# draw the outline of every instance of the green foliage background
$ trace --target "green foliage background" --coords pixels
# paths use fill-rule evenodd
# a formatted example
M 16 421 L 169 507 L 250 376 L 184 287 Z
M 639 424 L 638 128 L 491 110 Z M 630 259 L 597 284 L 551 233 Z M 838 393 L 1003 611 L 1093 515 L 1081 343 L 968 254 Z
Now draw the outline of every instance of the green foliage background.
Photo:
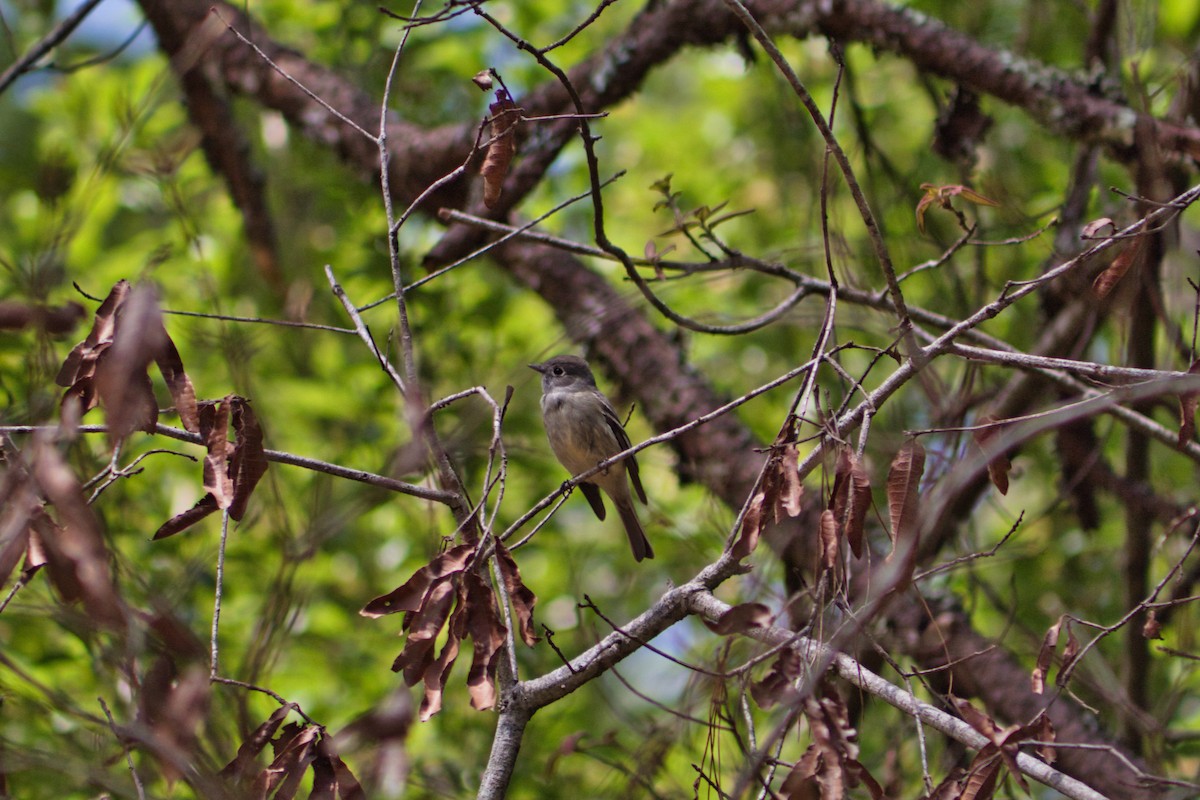
M 144 46 L 77 71 L 40 70 L 0 97 L 0 298 L 56 304 L 103 296 L 119 278 L 155 283 L 165 310 L 349 326 L 322 273 L 327 263 L 358 305 L 391 293 L 379 188 L 356 179 L 330 153 L 288 132 L 280 117 L 239 99 L 236 112 L 267 180 L 284 273 L 274 279 L 255 269 L 236 207 L 200 152 L 167 61 Z M 404 688 L 388 667 L 401 647 L 397 620 L 358 617 L 364 602 L 395 587 L 431 557 L 455 525 L 447 512 L 421 502 L 296 468 L 272 465 L 244 521 L 230 532 L 220 639 L 223 674 L 271 687 L 334 732 Z M 732 246 L 818 276 L 824 274 L 818 199 L 824 144 L 767 60 L 725 49 L 688 52 L 651 76 L 638 96 L 598 124 L 603 173 L 627 172 L 606 194 L 610 236 L 636 254 L 648 239 L 688 251 L 681 237 L 654 238 L 673 224 L 649 186 L 669 174 L 686 210 L 703 205 L 754 210 L 720 230 Z M 999 209 L 965 208 L 988 241 L 1025 236 L 1049 222 L 1062 198 L 1074 149 L 1014 110 L 983 100 L 996 122 L 974 170 L 948 164 L 928 148 L 938 108 L 951 89 L 894 58 L 855 45 L 847 49 L 834 124 L 872 201 L 900 271 L 936 257 L 959 235 L 949 214 L 931 210 L 928 235 L 918 234 L 913 213 L 923 184 L 968 183 L 1001 202 Z M 265 425 L 268 447 L 384 474 L 408 441 L 401 400 L 357 337 L 343 333 L 171 315 L 166 322 L 201 398 L 246 395 Z M 96 698 L 104 698 L 120 721 L 133 719 L 135 695 L 110 642 L 36 578 L 0 616 L 0 755 L 13 797 L 132 796 L 130 778 Z M 704 719 L 724 703 L 715 683 L 644 652 L 618 671 L 653 704 L 609 676 L 534 718 L 511 792 L 513 798 L 629 796 L 636 774 L 649 774 L 657 796 L 689 796 L 709 730 L 658 706 Z M 422 288 L 409 298 L 422 370 L 432 398 L 482 384 L 498 398 L 509 383 L 517 390 L 504 426 L 509 470 L 502 518 L 512 520 L 566 478 L 549 453 L 538 421 L 536 376 L 524 365 L 572 347 L 542 302 L 479 259 Z M 1060 502 L 1049 443 L 1024 450 L 1009 497 L 993 498 L 963 531 L 962 553 L 993 546 L 1025 510 L 1025 523 L 1002 555 L 939 580 L 969 606 L 977 626 L 1032 659 L 1042 632 L 1066 609 L 1109 621 L 1121 612 L 1119 586 L 1102 577 L 1122 539 L 1118 512 L 1096 532 L 1084 533 Z M 615 525 L 596 521 L 575 497 L 517 558 L 559 648 L 573 654 L 607 631 L 603 622 L 575 605 L 587 593 L 611 619 L 625 620 L 717 556 L 734 515 L 699 487 L 678 484 L 669 452 L 652 448 L 643 458 L 656 560 L 633 569 Z M 143 470 L 110 486 L 97 501 L 123 593 L 134 606 L 171 608 L 205 641 L 211 619 L 219 522 L 215 516 L 176 538 L 151 543 L 155 528 L 201 496 L 199 448 L 137 435 L 121 451 L 122 464 L 144 455 Z M 471 123 L 486 114 L 486 100 L 468 78 L 490 64 L 520 93 L 547 80 L 543 72 L 484 25 L 467 17 L 451 25 L 417 29 L 401 64 L 392 106 L 421 124 Z M 247 6 L 272 36 L 380 94 L 399 26 L 367 4 L 272 0 Z M 459 665 L 439 717 L 414 727 L 406 743 L 411 773 L 405 787 L 378 788 L 380 796 L 470 796 L 490 746 L 494 718 L 468 709 Z M 926 1 L 915 6 L 978 39 L 1072 71 L 1081 68 L 1080 10 L 1069 4 Z M 692 363 L 721 391 L 733 397 L 807 359 L 823 308 L 810 299 L 773 327 L 742 337 L 687 336 Z M 909 301 L 954 317 L 968 314 L 1011 280 L 1031 278 L 1052 257 L 1050 233 L 1011 246 L 986 248 L 905 281 Z M 1156 9 L 1130 4 L 1125 90 L 1153 105 L 1182 69 L 1200 28 L 1200 10 L 1189 0 L 1164 0 Z M 0 421 L 8 425 L 50 423 L 58 406 L 54 376 L 74 337 L 0 331 Z M 749 317 L 783 299 L 788 287 L 746 273 L 666 283 L 661 296 L 682 312 L 719 324 Z M 218 769 L 275 704 L 263 696 L 219 685 L 202 736 L 205 753 Z M 840 181 L 828 190 L 834 267 L 847 286 L 882 285 L 863 227 Z M 491 414 L 469 399 L 436 418 L 473 491 L 480 491 Z M 592 9 L 582 2 L 498 3 L 493 12 L 533 43 L 558 39 Z M 918 393 L 891 402 L 876 421 L 870 454 L 877 485 L 902 431 L 934 426 Z M 864 755 L 898 745 L 900 784 L 910 796 L 920 791 L 910 721 L 878 711 L 861 731 Z M 687 624 L 663 636 L 659 646 L 695 664 L 736 664 L 752 651 Z M 827 112 L 839 71 L 824 40 L 782 41 L 785 54 Z M 582 155 L 572 146 L 522 208 L 531 217 L 587 187 Z M 1177 665 L 1155 674 L 1163 715 L 1187 727 L 1198 715 L 1192 671 Z M 4 6 L 12 58 L 53 24 L 48 5 L 20 1 Z M 724 596 L 782 605 L 782 579 L 765 555 Z M 625 26 L 638 7 L 621 2 L 556 57 L 568 66 Z M 892 343 L 887 317 L 849 309 L 839 318 L 838 339 L 878 348 Z M 773 438 L 791 395 L 780 390 L 737 412 L 765 442 Z M 1158 490 L 1184 499 L 1192 492 L 1196 470 L 1178 456 L 1160 454 Z M 990 322 L 987 330 L 1021 347 L 1037 339 L 1033 306 Z M 104 436 L 83 436 L 68 453 L 81 476 L 96 474 L 111 457 Z M 410 278 L 441 229 L 417 218 L 401 234 Z M 559 235 L 590 242 L 591 209 L 579 203 L 544 226 Z M 1003 376 L 945 367 L 938 379 L 979 392 Z M 394 347 L 395 305 L 385 302 L 366 316 L 378 340 Z M 945 474 L 967 443 L 947 436 L 931 452 L 931 474 Z M 559 658 L 545 644 L 518 653 L 526 675 L 553 669 Z M 185 785 L 170 786 L 149 758 L 140 761 L 154 796 L 188 796 Z M 54 63 L 73 63 L 102 49 L 83 37 L 58 50 Z M 1165 644 L 1192 651 L 1193 628 L 1181 616 Z M 719 736 L 713 760 L 735 775 L 736 750 Z M 1164 755 L 1185 773 L 1193 768 L 1192 744 Z M 824 388 L 835 405 L 848 389 L 831 374 Z M 1107 163 L 1105 179 L 1127 188 L 1129 176 Z M 635 442 L 652 433 L 635 412 L 630 430 Z M 1106 215 L 1117 200 L 1097 194 L 1094 217 Z M 1179 553 L 1167 540 L 1156 556 L 1164 565 Z M 868 364 L 861 352 L 844 361 L 851 372 Z M 596 264 L 629 294 L 617 268 Z M 783 758 L 796 757 L 805 743 L 789 741 Z M 1100 432 L 1118 446 L 1111 421 Z

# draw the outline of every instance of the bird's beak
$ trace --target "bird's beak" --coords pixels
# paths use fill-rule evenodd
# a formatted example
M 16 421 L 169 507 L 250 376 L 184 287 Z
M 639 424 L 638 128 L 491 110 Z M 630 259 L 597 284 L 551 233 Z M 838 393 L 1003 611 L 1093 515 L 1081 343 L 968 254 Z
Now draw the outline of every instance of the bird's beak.
M 544 364 L 529 364 L 528 367 L 540 373 L 544 373 Z

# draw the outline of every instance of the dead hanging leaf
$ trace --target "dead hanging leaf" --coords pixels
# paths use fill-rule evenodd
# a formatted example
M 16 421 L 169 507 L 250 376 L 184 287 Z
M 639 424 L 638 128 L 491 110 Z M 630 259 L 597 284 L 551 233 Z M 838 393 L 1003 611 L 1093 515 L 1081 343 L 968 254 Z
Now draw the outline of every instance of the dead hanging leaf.
M 1056 680 L 1056 685 L 1061 687 L 1065 685 L 1080 651 L 1080 643 L 1075 635 L 1072 627 L 1068 624 L 1068 640 L 1063 650 L 1061 658 L 1061 665 Z
M 1196 431 L 1195 420 L 1197 409 L 1200 405 L 1200 390 L 1181 393 L 1179 397 L 1180 411 L 1180 426 L 1177 441 L 1177 446 L 1182 449 L 1186 444 L 1194 439 Z M 1192 362 L 1187 372 L 1190 376 L 1200 374 L 1200 358 Z
M 966 772 L 959 767 L 954 767 L 944 780 L 930 793 L 922 798 L 922 800 L 958 800 L 962 793 L 962 785 Z
M 252 790 L 253 795 L 264 798 L 274 793 L 277 800 L 295 797 L 308 766 L 316 759 L 315 743 L 321 731 L 316 725 L 298 726 L 290 723 L 273 744 L 276 754 L 275 758 L 269 766 L 259 774 Z
M 205 442 L 207 453 L 203 463 L 203 487 L 215 501 L 218 508 L 227 509 L 231 505 L 233 496 L 233 486 L 227 465 L 233 449 L 228 440 L 228 426 L 230 406 L 228 399 L 219 403 L 204 403 L 198 410 L 200 433 Z
M 402 672 L 407 685 L 412 686 L 422 680 L 427 670 L 434 660 L 434 648 L 437 636 L 449 618 L 456 596 L 455 580 L 440 580 L 429 589 L 417 610 L 405 617 L 404 626 L 407 636 L 406 644 L 391 666 L 394 672 Z
M 808 747 L 801 757 L 793 766 L 780 786 L 779 795 L 784 800 L 825 800 L 825 796 L 817 780 L 817 776 L 821 768 L 821 750 L 814 744 Z
M 1031 725 L 1031 734 L 1030 738 L 1043 743 L 1038 745 L 1036 750 L 1040 758 L 1048 764 L 1053 764 L 1056 760 L 1056 750 L 1050 743 L 1056 742 L 1056 731 L 1049 716 L 1043 711 Z
M 239 747 L 236 757 L 223 768 L 220 774 L 240 785 L 249 782 L 256 770 L 256 759 L 273 737 L 285 718 L 296 706 L 290 703 L 277 708 L 269 718 L 251 733 Z
M 739 560 L 749 556 L 754 550 L 763 529 L 772 520 L 777 524 L 786 517 L 795 517 L 800 513 L 803 488 L 800 482 L 798 467 L 798 454 L 795 443 L 791 441 L 794 419 L 789 419 L 774 442 L 758 489 L 752 498 L 743 517 L 740 536 L 733 546 L 732 554 Z
M 732 607 L 725 611 L 714 623 L 704 619 L 704 624 L 712 631 L 718 635 L 723 636 L 744 633 L 750 630 L 768 627 L 773 622 L 773 617 L 768 607 L 760 603 L 744 603 Z
M 193 507 L 178 514 L 163 524 L 155 533 L 151 539 L 158 540 L 170 537 L 185 530 L 218 510 L 217 502 L 212 494 L 205 494 Z
M 472 707 L 479 711 L 493 708 L 497 696 L 495 678 L 507 629 L 502 623 L 500 613 L 492 590 L 476 572 L 468 572 L 463 575 L 467 589 L 465 621 L 466 631 L 471 637 L 474 647 L 473 659 L 468 673 L 467 684 Z
M 210 692 L 210 683 L 207 668 L 195 664 L 171 684 L 162 703 L 158 705 L 151 727 L 155 740 L 162 743 L 166 750 L 191 754 L 196 752 L 198 740 L 198 729 L 208 715 Z M 166 772 L 172 772 L 176 762 L 164 759 L 161 764 Z
M 171 338 L 167 335 L 162 350 L 156 357 L 156 362 L 174 402 L 176 411 L 185 430 L 195 433 L 200 432 L 197 414 L 197 401 L 193 385 L 184 368 L 180 354 Z
M 316 747 L 317 755 L 312 763 L 313 785 L 309 800 L 361 800 L 365 797 L 362 787 L 337 752 L 332 737 L 322 732 Z
M 901 566 L 896 586 L 897 590 L 905 588 L 910 580 L 914 568 L 918 545 L 919 487 L 925 463 L 925 448 L 915 439 L 909 439 L 901 448 L 893 460 L 888 475 L 887 490 L 891 528 L 892 550 L 888 560 L 899 558 Z
M 1033 692 L 1040 695 L 1044 692 L 1045 678 L 1048 673 L 1057 649 L 1061 627 L 1064 621 L 1065 617 L 1061 615 L 1057 622 L 1048 629 L 1043 639 L 1036 661 L 1035 667 L 1031 675 L 1031 687 Z
M 505 89 L 496 90 L 496 101 L 488 106 L 491 116 L 490 131 L 491 137 L 481 170 L 484 181 L 484 203 L 489 208 L 494 207 L 500 198 L 503 182 L 516 152 L 515 133 L 516 125 L 520 118 L 520 110 L 515 104 Z
M 185 428 L 195 433 L 195 394 L 177 349 L 167 333 L 153 288 L 147 285 L 133 287 L 124 279 L 115 285 L 97 311 L 91 332 L 67 357 L 56 379 L 59 385 L 67 387 L 62 404 L 77 403 L 81 414 L 100 404 L 104 404 L 110 438 L 115 440 L 138 430 L 154 432 L 158 408 L 147 369 L 152 361 L 157 363 L 171 393 Z
M 951 702 L 961 718 L 977 731 L 994 743 L 1000 732 L 999 727 L 991 717 L 973 706 L 970 702 L 962 698 L 950 696 Z
M 376 618 L 389 614 L 400 612 L 414 612 L 418 610 L 430 587 L 446 577 L 463 570 L 469 561 L 473 558 L 476 547 L 472 544 L 465 544 L 454 547 L 436 557 L 427 565 L 417 570 L 409 580 L 388 594 L 378 597 L 369 602 L 360 613 L 363 617 Z
M 865 518 L 871 502 L 870 476 L 849 447 L 842 447 L 835 470 L 835 478 L 829 505 L 839 530 L 845 537 L 855 558 L 862 558 L 865 535 Z
M 820 554 L 821 570 L 832 570 L 837 566 L 839 551 L 839 535 L 837 522 L 833 510 L 827 509 L 821 512 L 819 524 Z
M 53 445 L 48 440 L 37 440 L 31 473 L 40 493 L 54 509 L 58 518 L 57 525 L 43 513 L 32 520 L 40 543 L 45 546 L 45 557 L 52 582 L 68 603 L 80 599 L 87 614 L 100 626 L 123 632 L 127 613 L 110 575 L 108 550 L 98 520 L 85 498 L 79 481 Z
M 493 87 L 492 69 L 488 68 L 480 71 L 476 75 L 472 77 L 472 82 L 482 91 L 490 91 Z
M 185 530 L 219 509 L 227 509 L 231 518 L 239 522 L 244 516 L 249 498 L 267 468 L 262 431 L 246 399 L 236 395 L 229 395 L 220 401 L 208 401 L 197 404 L 196 415 L 198 431 L 206 446 L 206 456 L 203 463 L 203 484 L 206 494 L 192 508 L 180 513 L 162 525 L 155 533 L 153 540 L 163 539 Z M 236 439 L 232 444 L 227 440 L 231 416 Z
M 239 522 L 243 518 L 252 492 L 267 470 L 267 461 L 263 443 L 263 432 L 247 399 L 234 395 L 226 398 L 232 409 L 232 420 L 236 441 L 230 460 L 229 470 L 233 493 L 229 509 L 231 518 Z
M 1095 279 L 1092 286 L 1093 293 L 1097 299 L 1104 300 L 1133 265 L 1141 251 L 1145 240 L 1144 236 L 1136 235 L 1132 242 L 1127 245 Z
M 834 471 L 834 479 L 829 502 L 827 507 L 832 510 L 836 519 L 844 518 L 849 499 L 849 478 L 852 465 L 853 451 L 848 447 L 842 445 L 839 449 Z
M 844 528 L 846 537 L 855 558 L 861 558 L 864 552 L 865 530 L 866 516 L 872 501 L 869 473 L 856 458 L 852 466 L 850 478 L 849 506 L 845 517 Z
M 950 200 L 956 196 L 975 204 L 994 207 L 999 207 L 999 203 L 986 197 L 963 185 L 936 185 L 929 183 L 921 183 L 921 189 L 925 192 L 916 208 L 916 217 L 918 229 L 921 233 L 925 232 L 924 216 L 927 209 L 933 205 L 948 210 L 954 210 Z
M 764 488 L 760 487 L 751 500 L 742 519 L 741 532 L 731 549 L 731 555 L 735 560 L 740 561 L 748 557 L 756 547 L 764 525 L 764 507 L 766 500 L 766 492 Z
M 1151 609 L 1148 613 L 1142 629 L 1142 636 L 1147 639 L 1154 640 L 1162 639 L 1161 631 L 1162 627 L 1161 623 L 1157 618 L 1156 610 Z
M 158 414 L 158 407 L 148 371 L 149 366 L 165 349 L 168 341 L 154 290 L 147 285 L 139 285 L 131 289 L 126 301 L 116 310 L 116 320 L 112 345 L 97 360 L 95 374 L 96 391 L 105 409 L 109 438 L 114 442 L 136 431 L 154 432 Z
M 857 731 L 850 725 L 848 709 L 830 684 L 824 683 L 819 693 L 805 697 L 802 703 L 802 709 L 814 741 L 785 779 L 780 789 L 781 796 L 789 798 L 811 798 L 823 800 L 840 800 L 847 796 L 847 789 L 857 785 L 859 778 L 865 771 L 858 762 Z
M 521 637 L 526 645 L 533 646 L 540 638 L 534 633 L 533 612 L 536 602 L 536 596 L 523 582 L 516 563 L 510 552 L 498 539 L 495 543 L 496 562 L 504 582 L 506 592 L 518 622 L 518 626 Z
M 983 415 L 976 420 L 977 427 L 973 432 L 973 440 L 981 451 L 987 463 L 987 469 L 990 481 L 1002 495 L 1006 495 L 1009 487 L 1009 474 L 1012 468 L 1011 462 L 1005 453 L 998 449 L 994 443 L 1002 433 L 1002 428 L 994 423 L 998 421 L 990 415 Z
M 36 516 L 45 514 L 42 502 L 36 491 L 28 471 L 22 466 L 14 465 L 0 473 L 0 586 L 6 584 L 13 570 L 23 556 L 27 561 L 21 577 L 21 581 L 27 581 L 45 561 L 44 554 L 34 555 L 32 560 L 41 563 L 30 563 L 36 539 L 33 532 L 33 521 Z
M 1110 233 L 1116 233 L 1116 226 L 1113 220 L 1107 217 L 1102 217 L 1085 224 L 1081 230 L 1080 238 L 1085 239 L 1096 238 L 1103 229 L 1108 228 Z
M 36 328 L 52 335 L 59 335 L 71 332 L 86 315 L 86 310 L 82 305 L 72 302 L 56 307 L 41 305 L 32 305 L 14 301 L 0 301 L 0 330 L 22 330 L 26 328 Z
M 417 718 L 424 723 L 441 710 L 445 684 L 459 653 L 462 635 L 461 630 L 462 626 L 459 621 L 465 613 L 465 587 L 460 580 L 456 588 L 460 600 L 455 611 L 455 615 L 447 626 L 447 637 L 442 649 L 437 658 L 432 660 L 425 670 L 423 678 L 424 694 Z
M 990 800 L 994 795 L 998 778 L 1002 764 L 993 748 L 986 758 L 980 757 L 986 749 L 993 747 L 989 745 L 982 750 L 973 760 L 966 774 L 962 792 L 957 800 Z
M 802 509 L 801 499 L 803 494 L 803 488 L 800 481 L 798 466 L 799 458 L 798 451 L 795 443 L 789 442 L 783 448 L 779 463 L 779 491 L 776 504 L 775 519 L 777 523 L 782 519 L 781 511 L 790 517 L 796 517 L 801 513 Z
M 79 413 L 85 413 L 98 404 L 95 382 L 95 374 L 98 361 L 112 345 L 116 327 L 116 312 L 128 296 L 131 284 L 121 279 L 113 288 L 97 310 L 94 319 L 92 328 L 85 340 L 75 346 L 65 360 L 56 378 L 56 383 L 61 386 L 68 387 L 61 401 L 64 409 L 69 402 L 78 402 Z
M 313 789 L 308 800 L 361 800 L 366 797 L 363 789 L 348 767 L 339 756 L 319 754 L 312 764 L 313 778 Z M 330 741 L 328 737 L 322 737 L 322 743 Z
M 783 648 L 773 663 L 771 669 L 762 681 L 751 684 L 750 691 L 752 697 L 761 709 L 767 710 L 780 703 L 792 704 L 799 701 L 800 694 L 793 684 L 800 675 L 804 666 L 803 662 L 798 652 L 791 648 Z
M 405 584 L 388 594 L 371 601 L 360 613 L 371 618 L 405 610 L 402 629 L 408 634 L 403 649 L 392 665 L 393 671 L 402 672 L 405 682 L 411 686 L 423 681 L 425 692 L 418 718 L 425 721 L 440 710 L 446 680 L 459 653 L 461 641 L 469 636 L 473 640 L 474 654 L 467 681 L 472 706 L 478 709 L 490 708 L 496 700 L 495 675 L 507 633 L 492 589 L 478 573 L 468 568 L 474 560 L 476 544 L 464 544 L 439 556 L 416 572 Z M 502 565 L 505 557 L 501 556 L 501 573 L 509 572 L 511 578 L 505 578 L 519 616 L 523 604 L 532 612 L 533 595 L 520 584 L 514 564 Z M 436 640 L 445 629 L 445 643 L 435 658 L 434 651 Z
M 951 701 L 963 720 L 988 739 L 989 743 L 978 752 L 969 767 L 964 796 L 971 792 L 973 797 L 990 797 L 995 787 L 999 768 L 1002 764 L 1026 793 L 1029 788 L 1017 764 L 1016 759 L 1020 743 L 1038 737 L 1045 729 L 1039 719 L 1026 726 L 1014 725 L 1001 729 L 992 718 L 977 709 L 966 700 L 951 695 Z

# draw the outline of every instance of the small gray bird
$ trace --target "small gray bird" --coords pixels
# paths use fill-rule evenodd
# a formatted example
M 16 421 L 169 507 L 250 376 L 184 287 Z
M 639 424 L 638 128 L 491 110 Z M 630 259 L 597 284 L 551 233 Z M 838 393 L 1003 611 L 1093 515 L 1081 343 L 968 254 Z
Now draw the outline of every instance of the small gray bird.
M 630 440 L 610 402 L 597 388 L 593 375 L 584 359 L 571 355 L 560 355 L 530 367 L 542 374 L 543 396 L 541 402 L 544 424 L 551 447 L 560 463 L 574 476 L 593 468 L 600 462 L 630 447 Z M 599 519 L 604 520 L 606 515 L 601 489 L 610 496 L 624 525 L 635 560 L 654 557 L 654 553 L 635 512 L 626 477 L 626 471 L 642 504 L 648 503 L 633 455 L 587 478 L 579 487 Z

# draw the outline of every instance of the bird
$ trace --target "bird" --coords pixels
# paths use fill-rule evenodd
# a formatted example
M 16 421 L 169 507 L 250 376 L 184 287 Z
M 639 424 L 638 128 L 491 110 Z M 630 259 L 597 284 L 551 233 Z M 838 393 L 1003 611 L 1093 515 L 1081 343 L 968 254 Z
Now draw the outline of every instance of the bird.
M 559 355 L 539 364 L 528 365 L 542 375 L 541 409 L 548 439 L 558 461 L 574 476 L 592 469 L 600 462 L 630 447 L 630 440 L 609 400 L 598 389 L 591 369 L 583 358 L 572 355 Z M 630 481 L 641 503 L 647 504 L 646 494 L 641 483 L 636 459 L 631 455 L 577 484 L 598 518 L 604 521 L 606 513 L 601 490 L 611 498 L 623 523 L 635 561 L 653 558 L 654 553 L 636 513 L 629 487 Z

